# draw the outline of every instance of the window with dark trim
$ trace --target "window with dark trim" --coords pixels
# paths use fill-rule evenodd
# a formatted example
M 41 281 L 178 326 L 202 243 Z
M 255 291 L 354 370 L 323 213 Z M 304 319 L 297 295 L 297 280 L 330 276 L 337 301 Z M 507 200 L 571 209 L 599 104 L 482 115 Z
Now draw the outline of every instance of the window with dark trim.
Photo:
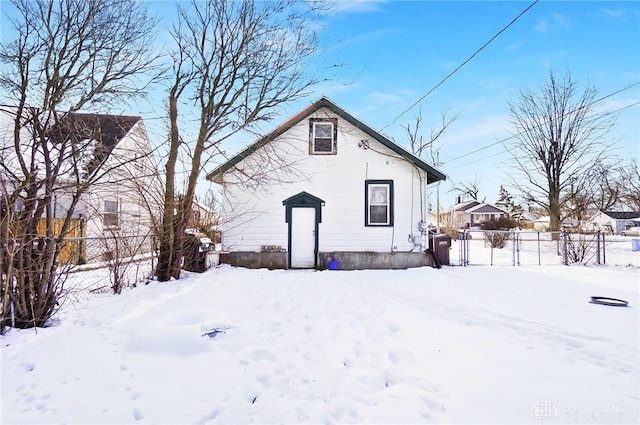
M 394 210 L 393 205 L 394 201 L 393 184 L 393 180 L 365 180 L 365 226 L 393 226 L 394 216 Z
M 311 118 L 309 124 L 309 153 L 315 155 L 331 155 L 337 153 L 337 118 Z
M 104 203 L 103 224 L 104 228 L 113 229 L 119 229 L 119 202 L 116 200 L 105 200 Z

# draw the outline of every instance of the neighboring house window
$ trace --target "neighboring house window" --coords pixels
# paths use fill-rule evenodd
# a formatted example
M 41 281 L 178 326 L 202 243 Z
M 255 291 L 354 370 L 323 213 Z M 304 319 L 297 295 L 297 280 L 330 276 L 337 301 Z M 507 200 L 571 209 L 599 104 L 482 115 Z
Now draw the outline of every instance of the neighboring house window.
M 337 118 L 311 118 L 310 121 L 309 136 L 310 134 L 309 148 L 310 154 L 337 154 Z
M 103 224 L 105 228 L 115 229 L 119 227 L 119 202 L 111 200 L 105 200 L 104 203 Z
M 365 183 L 365 226 L 393 226 L 393 180 L 367 180 Z

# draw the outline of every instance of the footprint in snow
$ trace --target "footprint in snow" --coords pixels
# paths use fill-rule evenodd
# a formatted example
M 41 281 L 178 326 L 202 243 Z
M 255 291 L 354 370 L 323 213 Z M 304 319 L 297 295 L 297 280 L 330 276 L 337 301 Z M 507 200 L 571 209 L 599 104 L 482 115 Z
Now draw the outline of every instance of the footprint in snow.
M 255 350 L 251 355 L 251 359 L 255 361 L 267 360 L 271 362 L 275 362 L 276 361 L 276 357 L 269 351 L 265 350 Z
M 23 369 L 24 371 L 29 372 L 33 371 L 35 367 L 35 365 L 34 363 L 26 362 L 27 363 L 23 363 L 19 364 L 19 367 Z
M 139 421 L 143 419 L 144 417 L 138 408 L 134 408 L 132 411 L 132 414 L 135 421 Z

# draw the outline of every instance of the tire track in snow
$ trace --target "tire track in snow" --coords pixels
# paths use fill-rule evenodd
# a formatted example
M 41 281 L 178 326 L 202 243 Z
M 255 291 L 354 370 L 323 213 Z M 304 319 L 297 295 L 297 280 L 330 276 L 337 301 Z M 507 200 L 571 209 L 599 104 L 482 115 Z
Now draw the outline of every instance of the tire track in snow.
M 638 354 L 636 348 L 630 346 L 617 343 L 605 337 L 586 334 L 566 330 L 562 328 L 520 318 L 466 305 L 437 302 L 426 299 L 417 299 L 396 293 L 395 297 L 399 301 L 411 304 L 417 309 L 427 312 L 437 311 L 441 318 L 460 324 L 471 326 L 480 326 L 490 330 L 496 330 L 507 333 L 512 338 L 522 340 L 528 347 L 532 348 L 541 341 L 552 347 L 563 350 L 573 359 L 587 362 L 599 367 L 603 367 L 619 374 L 631 374 L 638 378 Z M 608 355 L 612 350 L 615 355 Z

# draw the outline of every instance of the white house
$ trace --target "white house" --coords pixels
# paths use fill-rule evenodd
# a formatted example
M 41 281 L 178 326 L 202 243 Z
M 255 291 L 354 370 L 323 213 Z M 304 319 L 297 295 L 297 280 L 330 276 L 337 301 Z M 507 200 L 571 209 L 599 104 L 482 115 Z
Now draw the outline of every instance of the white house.
M 48 146 L 54 153 L 57 146 L 72 140 L 80 147 L 74 155 L 68 147 L 64 154 L 69 166 L 59 165 L 63 171 L 58 174 L 53 192 L 52 207 L 52 218 L 61 221 L 67 216 L 71 206 L 71 195 L 75 192 L 79 180 L 82 185 L 83 177 L 77 175 L 83 170 L 87 172 L 98 167 L 105 171 L 88 188 L 72 212 L 73 223 L 71 236 L 88 238 L 128 236 L 150 236 L 154 225 L 153 216 L 158 216 L 157 195 L 160 185 L 157 169 L 143 121 L 140 117 L 101 114 L 61 113 L 51 126 L 47 128 Z M 17 156 L 13 147 L 13 124 L 16 108 L 2 107 L 0 111 L 0 130 L 1 164 L 0 175 L 5 193 L 11 192 L 12 181 L 20 178 L 20 173 L 13 175 L 11 170 Z M 30 161 L 43 161 L 40 149 L 31 151 L 27 144 L 33 135 L 27 123 L 21 130 L 26 135 L 21 139 L 25 145 L 21 154 Z M 79 254 L 83 261 L 99 260 L 102 256 L 99 251 L 109 250 L 107 243 L 100 246 L 84 247 L 84 251 L 96 251 Z
M 492 220 L 497 220 L 506 215 L 506 211 L 494 205 L 487 203 L 483 203 L 475 200 L 457 203 L 451 209 L 453 227 L 461 229 L 470 229 L 475 230 L 480 229 L 482 223 Z
M 597 230 L 611 232 L 617 234 L 631 227 L 640 226 L 640 211 L 630 212 L 599 211 L 588 220 L 585 226 L 586 230 Z
M 223 203 L 220 226 L 223 249 L 231 253 L 220 261 L 251 267 L 294 268 L 324 268 L 330 259 L 338 262 L 341 269 L 407 267 L 431 264 L 425 253 L 427 221 L 427 185 L 445 179 L 445 175 L 323 97 L 208 174 L 207 178 L 222 185 Z
M 533 229 L 539 231 L 548 232 L 550 228 L 550 216 L 542 216 L 538 218 L 533 222 Z M 562 227 L 568 228 L 575 227 L 579 226 L 579 221 L 575 219 L 569 218 L 564 218 L 561 223 Z
M 87 237 L 96 237 L 113 235 L 122 236 L 134 236 L 151 235 L 153 216 L 159 217 L 158 195 L 162 193 L 156 163 L 152 153 L 148 136 L 142 119 L 138 116 L 124 116 L 97 114 L 75 114 L 69 118 L 82 123 L 83 127 L 99 126 L 103 129 L 101 144 L 106 144 L 110 149 L 103 169 L 109 171 L 89 189 L 76 213 L 83 213 L 87 223 Z M 62 193 L 57 200 L 58 204 L 65 203 Z

